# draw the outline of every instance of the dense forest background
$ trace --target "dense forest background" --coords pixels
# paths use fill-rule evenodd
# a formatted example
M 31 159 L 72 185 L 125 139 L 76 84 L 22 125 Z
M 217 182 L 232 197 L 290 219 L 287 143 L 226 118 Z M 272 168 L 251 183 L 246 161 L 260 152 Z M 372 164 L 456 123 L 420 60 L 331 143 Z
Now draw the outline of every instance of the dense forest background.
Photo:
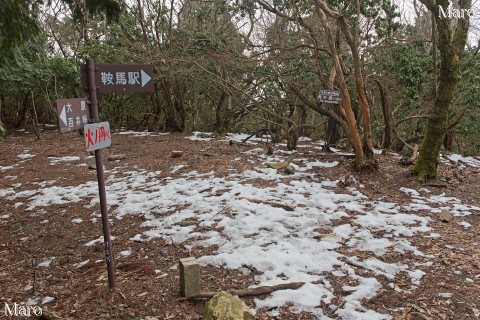
M 210 1 L 188 0 L 75 1 L 61 0 L 20 2 L 9 0 L 0 3 L 0 46 L 4 53 L 0 67 L 0 120 L 9 131 L 24 129 L 33 130 L 41 137 L 40 128 L 57 123 L 56 99 L 87 96 L 80 84 L 79 67 L 89 57 L 96 63 L 127 64 L 154 64 L 156 92 L 150 94 L 112 93 L 99 95 L 100 118 L 115 128 L 156 131 L 161 130 L 266 133 L 271 135 L 272 142 L 287 141 L 288 148 L 295 148 L 299 136 L 322 138 L 331 145 L 355 145 L 355 138 L 361 137 L 366 159 L 372 147 L 382 147 L 411 153 L 424 137 L 428 119 L 434 116 L 432 110 L 441 80 L 442 56 L 435 16 L 427 7 L 414 1 L 408 14 L 393 2 L 378 0 L 336 1 L 260 0 Z M 470 20 L 470 32 L 459 67 L 458 81 L 448 110 L 443 142 L 445 150 L 471 155 L 480 154 L 480 134 L 477 129 L 480 118 L 480 58 L 474 18 Z M 320 89 L 341 89 L 344 99 L 344 106 L 321 103 L 317 98 Z M 451 31 L 459 27 L 461 19 L 449 21 Z

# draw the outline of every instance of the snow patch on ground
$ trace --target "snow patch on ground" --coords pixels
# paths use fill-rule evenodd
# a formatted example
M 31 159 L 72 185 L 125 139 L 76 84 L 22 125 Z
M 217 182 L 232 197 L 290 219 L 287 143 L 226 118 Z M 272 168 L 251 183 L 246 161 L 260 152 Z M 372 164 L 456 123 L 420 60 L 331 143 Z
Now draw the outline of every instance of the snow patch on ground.
M 38 264 L 39 267 L 49 267 L 51 263 L 52 263 L 54 259 L 55 261 L 55 257 L 51 257 L 51 258 L 45 260 Z
M 13 196 L 10 196 L 6 199 L 12 200 L 14 199 L 27 197 L 30 201 L 27 210 L 30 211 L 38 207 L 45 207 L 54 204 L 63 204 L 75 202 L 78 202 L 85 198 L 91 197 L 93 204 L 98 202 L 98 199 L 94 198 L 98 195 L 98 185 L 96 181 L 89 181 L 89 182 L 75 186 L 53 186 L 30 190 L 25 190 L 17 193 Z M 0 197 L 1 195 L 1 189 L 0 191 Z
M 3 171 L 9 170 L 15 168 L 16 166 L 17 165 L 14 165 L 10 166 L 0 166 L 0 172 Z
M 72 266 L 78 269 L 79 268 L 83 267 L 84 266 L 90 262 L 90 259 L 77 263 L 73 264 Z
M 184 138 L 195 141 L 210 141 L 214 138 L 210 137 L 206 137 L 204 136 L 209 136 L 213 134 L 211 133 L 200 132 L 196 131 L 191 133 L 194 135 L 190 136 Z
M 473 167 L 480 167 L 480 160 L 476 158 L 472 157 L 468 157 L 457 154 L 449 154 L 448 156 L 448 160 L 441 157 L 441 161 L 444 163 L 449 164 L 451 160 L 452 161 L 456 163 L 460 163 L 461 165 L 465 165 Z
M 6 196 L 11 194 L 15 194 L 15 190 L 12 188 L 8 188 L 10 189 L 0 189 L 0 197 L 6 197 Z
M 46 304 L 54 300 L 54 297 L 47 296 L 43 298 L 40 304 L 42 304 L 40 305 Z
M 120 135 L 130 135 L 135 137 L 158 136 L 168 135 L 170 133 L 166 132 L 151 132 L 145 131 L 141 132 L 137 131 L 124 131 L 117 133 Z
M 171 173 L 174 173 L 182 169 L 183 168 L 187 167 L 187 165 L 183 164 L 178 164 L 180 165 L 175 165 L 171 167 L 172 171 L 171 169 Z
M 81 157 L 77 156 L 66 156 L 64 157 L 48 157 L 49 160 L 51 165 L 55 165 L 60 163 L 63 162 L 68 162 L 79 161 Z
M 428 210 L 433 213 L 438 213 L 445 209 L 452 213 L 454 216 L 459 217 L 467 216 L 472 214 L 476 211 L 480 211 L 480 207 L 472 205 L 462 204 L 460 200 L 454 197 L 447 196 L 443 193 L 438 195 L 430 195 L 429 191 L 426 196 L 422 196 L 419 191 L 402 187 L 399 190 L 411 196 L 412 200 L 412 203 L 405 207 L 413 211 L 424 210 Z
M 462 226 L 464 229 L 467 229 L 473 226 L 469 223 L 465 221 L 463 221 L 458 223 L 458 224 Z
M 247 140 L 247 144 L 250 144 L 255 145 L 259 143 L 257 142 L 266 142 L 270 140 L 270 137 L 256 137 L 255 135 L 239 133 L 235 134 L 231 133 L 227 134 L 227 139 L 236 142 L 243 142 L 245 139 L 250 138 Z
M 85 246 L 92 246 L 98 243 L 102 243 L 104 242 L 104 238 L 105 237 L 101 236 L 99 238 L 92 240 L 86 243 Z M 115 236 L 111 236 L 110 238 L 112 241 L 115 240 L 116 237 Z
M 119 254 L 119 255 L 123 257 L 127 257 L 131 255 L 132 253 L 132 252 L 129 248 L 129 250 L 120 251 Z
M 25 149 L 24 153 L 17 155 L 17 157 L 24 160 L 29 159 L 35 157 L 35 155 L 29 154 L 27 149 L 26 151 Z
M 212 172 L 200 174 L 194 171 L 184 173 L 178 178 L 163 176 L 158 172 L 120 168 L 110 172 L 107 181 L 107 202 L 112 208 L 112 218 L 121 219 L 126 216 L 142 216 L 144 233 L 130 236 L 137 241 L 161 238 L 170 243 L 183 244 L 189 248 L 197 246 L 218 248 L 210 256 L 197 257 L 201 264 L 236 269 L 246 273 L 256 270 L 254 278 L 261 285 L 270 285 L 288 282 L 304 281 L 305 285 L 294 291 L 278 291 L 262 299 L 255 299 L 256 308 L 268 308 L 273 316 L 278 313 L 278 308 L 291 303 L 294 310 L 311 312 L 321 319 L 329 319 L 318 306 L 323 303 L 332 310 L 334 301 L 339 295 L 332 284 L 346 279 L 350 285 L 342 285 L 344 304 L 334 311 L 335 317 L 341 319 L 392 319 L 388 316 L 368 309 L 361 302 L 375 296 L 383 287 L 378 277 L 390 278 L 389 290 L 401 290 L 393 284 L 398 274 L 409 277 L 413 291 L 426 273 L 421 269 L 431 264 L 431 256 L 424 254 L 409 241 L 411 237 L 421 235 L 428 237 L 437 236 L 429 226 L 431 219 L 414 213 L 422 209 L 435 214 L 446 208 L 457 216 L 465 216 L 480 211 L 479 207 L 464 204 L 458 199 L 424 189 L 417 190 L 405 188 L 399 189 L 412 199 L 410 203 L 403 205 L 377 199 L 370 199 L 357 188 L 334 189 L 340 181 L 301 179 L 316 169 L 337 166 L 338 162 L 309 161 L 305 159 L 294 165 L 297 172 L 289 176 L 265 166 L 266 162 L 282 161 L 281 156 L 267 157 L 263 148 L 256 148 L 241 155 L 249 157 L 253 164 L 250 170 L 239 172 L 235 170 L 227 177 L 218 177 Z M 33 188 L 16 193 L 13 188 L 0 190 L 0 197 L 11 199 L 23 198 L 28 211 L 54 204 L 74 203 L 87 200 L 86 207 L 98 204 L 98 189 L 96 181 L 70 186 L 55 186 L 53 182 L 44 181 Z M 390 253 L 415 254 L 415 261 L 392 263 L 385 256 Z M 210 140 L 209 134 L 198 132 L 187 138 L 194 140 Z M 63 161 L 79 161 L 80 157 L 49 158 L 55 163 Z M 241 141 L 249 135 L 227 135 L 230 140 Z M 84 244 L 90 246 L 103 242 L 103 236 Z M 185 225 L 180 223 L 188 219 L 198 221 L 196 225 Z M 40 262 L 39 266 L 48 267 L 54 258 Z M 133 252 L 129 249 L 119 252 L 120 256 L 129 256 Z M 258 187 L 258 180 L 265 180 L 266 187 Z M 172 172 L 182 169 L 182 165 L 172 167 Z M 469 227 L 468 222 L 459 222 L 462 227 Z M 253 136 L 249 141 L 264 141 Z M 72 223 L 81 223 L 82 219 L 77 218 Z M 466 277 L 467 282 L 475 281 Z M 284 207 L 271 204 L 284 204 Z
M 196 172 L 188 172 L 178 179 L 164 178 L 155 173 L 144 171 L 130 171 L 110 174 L 107 185 L 107 203 L 117 208 L 111 213 L 114 217 L 121 218 L 126 215 L 142 215 L 146 221 L 141 225 L 148 230 L 135 237 L 143 240 L 162 238 L 172 243 L 189 243 L 194 246 L 218 246 L 218 250 L 212 255 L 199 258 L 200 263 L 247 271 L 250 267 L 257 270 L 256 280 L 262 285 L 278 284 L 288 281 L 305 281 L 305 285 L 292 294 L 287 291 L 278 292 L 263 300 L 256 299 L 257 308 L 265 307 L 272 308 L 280 307 L 288 302 L 293 303 L 295 310 L 312 312 L 321 318 L 323 311 L 317 307 L 321 300 L 328 304 L 337 294 L 329 283 L 334 280 L 333 272 L 340 272 L 356 281 L 357 285 L 344 289 L 350 292 L 345 298 L 346 304 L 336 311 L 337 316 L 344 319 L 388 319 L 389 317 L 364 308 L 360 302 L 373 296 L 382 288 L 376 276 L 382 275 L 392 279 L 401 271 L 410 276 L 413 286 L 417 285 L 424 273 L 418 267 L 384 262 L 381 257 L 389 252 L 411 252 L 422 257 L 422 253 L 409 242 L 408 237 L 420 233 L 430 232 L 427 218 L 407 213 L 405 209 L 393 203 L 369 200 L 365 195 L 353 188 L 347 193 L 337 193 L 331 189 L 339 182 L 331 181 L 312 182 L 297 180 L 283 182 L 284 176 L 272 169 L 257 168 L 233 177 L 219 178 L 213 172 L 200 175 Z M 30 208 L 51 203 L 77 202 L 84 198 L 96 196 L 97 186 L 93 182 L 78 186 L 46 187 L 29 196 Z M 359 275 L 356 270 L 344 263 L 347 258 L 371 271 L 371 276 Z M 258 188 L 247 182 L 253 179 L 275 180 L 272 187 Z M 182 226 L 179 222 L 195 218 L 200 227 L 209 227 L 209 232 L 196 232 L 196 225 Z M 359 251 L 372 252 L 376 258 L 363 261 L 354 254 Z M 296 208 L 292 212 L 269 205 L 269 202 L 285 203 Z M 330 230 L 336 237 L 319 237 L 316 231 L 318 227 Z M 306 169 L 324 165 L 316 161 L 304 164 Z M 103 242 L 103 236 L 84 244 L 88 246 Z M 339 252 L 340 247 L 352 253 L 350 258 Z M 253 202 L 249 199 L 260 199 L 265 202 Z M 385 236 L 377 236 L 377 232 L 383 232 Z

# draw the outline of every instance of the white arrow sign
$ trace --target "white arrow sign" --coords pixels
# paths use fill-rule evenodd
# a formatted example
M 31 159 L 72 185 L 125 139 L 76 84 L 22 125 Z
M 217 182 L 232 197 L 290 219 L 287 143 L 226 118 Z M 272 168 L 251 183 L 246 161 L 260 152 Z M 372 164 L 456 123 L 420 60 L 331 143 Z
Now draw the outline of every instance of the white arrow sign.
M 65 106 L 63 106 L 63 108 L 60 114 L 60 118 L 66 127 L 67 125 L 67 119 Z
M 122 92 L 155 92 L 154 79 L 154 70 L 153 65 L 143 64 L 95 64 L 95 69 L 94 73 L 95 77 L 95 85 L 97 88 L 97 93 Z M 88 88 L 88 83 L 87 68 L 85 64 L 81 68 L 81 77 L 82 85 L 86 91 Z M 67 120 L 69 119 L 67 109 Z
M 141 77 L 142 87 L 144 87 L 151 79 L 151 77 L 141 69 Z
M 57 107 L 58 121 L 60 133 L 70 132 L 71 131 L 81 129 L 87 124 L 90 118 L 89 113 L 90 113 L 88 105 L 86 98 L 72 98 L 70 99 L 63 99 L 57 100 Z

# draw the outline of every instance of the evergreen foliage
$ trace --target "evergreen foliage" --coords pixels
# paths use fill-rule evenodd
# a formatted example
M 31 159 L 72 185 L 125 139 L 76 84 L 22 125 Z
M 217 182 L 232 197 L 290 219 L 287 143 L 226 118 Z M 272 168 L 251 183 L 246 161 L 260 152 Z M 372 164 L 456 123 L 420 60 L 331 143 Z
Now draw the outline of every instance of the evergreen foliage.
M 142 0 L 131 2 L 116 0 L 29 0 L 25 1 L 5 0 L 0 2 L 0 48 L 2 52 L 0 70 L 0 118 L 5 128 L 13 129 L 31 125 L 36 111 L 39 123 L 52 124 L 56 122 L 55 100 L 63 98 L 85 96 L 79 81 L 79 66 L 88 57 L 99 63 L 146 63 L 155 65 L 155 90 L 154 94 L 99 94 L 101 116 L 115 127 L 152 130 L 257 131 L 268 132 L 274 142 L 286 140 L 293 149 L 300 135 L 326 139 L 336 122 L 336 141 L 348 137 L 344 117 L 336 106 L 317 102 L 318 91 L 331 85 L 332 89 L 339 89 L 339 83 L 333 72 L 334 63 L 325 31 L 319 20 L 317 4 L 322 1 L 285 0 L 185 1 L 181 3 L 158 0 Z M 431 21 L 428 14 L 418 17 L 415 26 L 405 24 L 399 18 L 399 10 L 392 1 L 369 0 L 349 1 L 330 0 L 325 3 L 342 17 L 356 41 L 372 119 L 373 142 L 379 146 L 385 134 L 384 103 L 389 102 L 392 123 L 399 141 L 395 146 L 421 144 L 434 103 L 432 52 L 438 50 L 431 45 Z M 480 137 L 477 131 L 480 112 L 478 46 L 467 50 L 445 126 L 458 124 L 449 130 L 455 137 L 454 150 L 474 154 L 480 151 Z M 355 80 L 355 61 L 339 21 L 328 16 L 328 23 L 333 35 L 359 130 L 363 130 L 361 103 Z M 51 9 L 57 3 L 65 8 L 60 14 Z M 379 91 L 377 82 L 382 83 L 383 93 Z

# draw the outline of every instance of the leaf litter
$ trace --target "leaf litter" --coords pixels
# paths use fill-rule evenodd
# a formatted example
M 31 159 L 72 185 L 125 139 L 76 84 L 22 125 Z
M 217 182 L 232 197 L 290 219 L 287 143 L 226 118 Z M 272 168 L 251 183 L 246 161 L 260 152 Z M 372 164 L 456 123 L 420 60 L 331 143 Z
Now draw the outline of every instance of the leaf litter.
M 171 245 L 183 245 L 189 248 L 211 248 L 210 254 L 197 257 L 203 266 L 220 267 L 237 271 L 254 279 L 253 286 L 302 281 L 307 283 L 296 291 L 288 290 L 274 292 L 269 296 L 253 299 L 256 310 L 266 310 L 271 318 L 278 317 L 286 305 L 295 313 L 307 312 L 321 319 L 392 319 L 392 315 L 372 309 L 366 302 L 389 288 L 399 292 L 417 289 L 435 257 L 412 242 L 415 237 L 437 237 L 431 222 L 441 210 L 449 210 L 458 218 L 480 213 L 480 207 L 463 203 L 459 198 L 423 188 L 398 187 L 398 191 L 408 196 L 403 202 L 366 195 L 358 183 L 348 187 L 343 186 L 340 179 L 331 179 L 318 176 L 318 172 L 337 167 L 339 162 L 297 157 L 297 153 L 276 153 L 274 157 L 264 155 L 261 148 L 251 148 L 236 155 L 235 161 L 249 163 L 248 168 L 230 166 L 227 174 L 219 175 L 213 170 L 200 173 L 196 170 L 176 172 L 192 166 L 186 162 L 170 167 L 165 173 L 122 165 L 107 171 L 107 200 L 112 221 L 135 217 L 141 232 L 129 235 L 130 240 L 145 242 L 160 239 Z M 0 196 L 10 201 L 21 199 L 28 206 L 26 211 L 81 202 L 86 209 L 98 205 L 96 180 L 70 185 L 53 185 L 52 180 L 37 182 L 34 189 L 23 186 L 21 191 L 12 186 L 0 190 Z M 296 173 L 287 177 L 281 171 L 265 167 L 267 163 L 274 161 L 290 161 L 294 157 Z M 195 143 L 209 143 L 213 136 L 196 132 L 187 138 Z M 459 156 L 451 157 L 464 165 L 476 166 L 475 160 L 462 161 Z M 103 241 L 102 237 L 85 242 L 84 246 L 92 246 Z M 268 204 L 280 202 L 292 207 L 292 211 Z M 246 135 L 229 135 L 228 140 L 241 141 Z M 79 161 L 79 156 L 55 158 L 63 161 Z M 130 248 L 119 252 L 121 257 L 129 257 L 133 252 Z M 471 224 L 461 220 L 459 227 L 469 228 Z M 391 255 L 411 257 L 408 259 L 391 259 Z M 51 261 L 46 259 L 38 266 L 48 267 Z M 451 298 L 448 293 L 442 292 L 437 295 L 442 298 Z M 400 288 L 395 282 L 400 276 L 404 285 Z M 77 218 L 71 222 L 81 224 L 84 220 Z M 89 262 L 79 262 L 76 266 L 83 266 Z M 133 136 L 147 136 L 129 132 Z M 262 140 L 252 139 L 253 144 Z M 316 144 L 305 139 L 304 143 Z M 475 282 L 470 277 L 466 282 Z M 248 199 L 261 199 L 254 202 Z

